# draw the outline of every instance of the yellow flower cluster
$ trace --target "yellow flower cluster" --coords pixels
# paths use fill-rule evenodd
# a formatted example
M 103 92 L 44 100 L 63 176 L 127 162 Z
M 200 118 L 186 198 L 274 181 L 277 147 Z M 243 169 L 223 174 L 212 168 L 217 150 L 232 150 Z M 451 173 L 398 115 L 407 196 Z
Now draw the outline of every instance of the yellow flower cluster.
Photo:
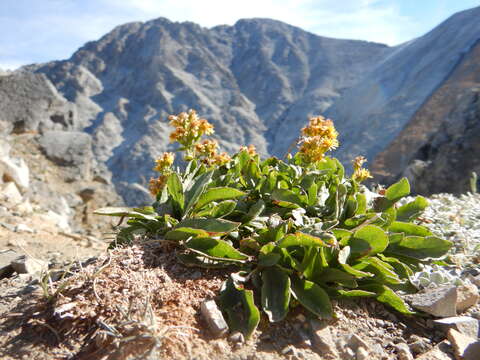
M 210 135 L 214 133 L 214 127 L 205 119 L 200 119 L 195 111 L 191 109 L 187 113 L 183 112 L 177 115 L 173 115 L 169 116 L 170 125 L 176 128 L 175 131 L 170 134 L 170 142 L 177 142 L 186 147 L 192 146 L 195 142 L 199 140 L 202 135 Z
M 217 152 L 218 144 L 216 141 L 212 140 L 205 140 L 201 143 L 199 143 L 195 144 L 195 150 L 198 155 L 205 157 L 211 157 L 215 156 Z
M 218 143 L 213 140 L 205 140 L 201 143 L 195 144 L 195 156 L 201 159 L 201 161 L 208 165 L 223 165 L 231 160 L 230 156 L 226 152 L 218 153 L 217 151 L 218 147 Z
M 247 147 L 245 146 L 241 146 L 238 152 L 247 151 L 250 156 L 254 156 L 257 155 L 256 149 L 254 145 L 252 144 Z
M 165 152 L 160 158 L 155 161 L 156 165 L 153 169 L 153 170 L 161 173 L 169 170 L 173 164 L 174 162 L 175 156 L 173 153 L 169 152 Z
M 339 143 L 337 139 L 338 133 L 335 128 L 332 121 L 320 116 L 318 117 L 310 118 L 308 126 L 302 128 L 302 137 L 299 142 L 300 146 L 299 152 L 301 153 L 305 161 L 311 163 L 323 160 L 324 159 L 324 155 L 327 151 L 332 150 L 338 147 Z
M 352 179 L 356 180 L 358 182 L 362 182 L 369 178 L 372 178 L 371 174 L 368 169 L 363 168 L 363 164 L 367 161 L 363 156 L 357 156 L 352 162 L 353 164 L 354 172 L 352 175 Z
M 167 176 L 166 175 L 162 175 L 157 178 L 151 178 L 149 182 L 149 190 L 153 197 L 157 196 L 157 194 L 161 192 L 164 187 L 166 183 Z

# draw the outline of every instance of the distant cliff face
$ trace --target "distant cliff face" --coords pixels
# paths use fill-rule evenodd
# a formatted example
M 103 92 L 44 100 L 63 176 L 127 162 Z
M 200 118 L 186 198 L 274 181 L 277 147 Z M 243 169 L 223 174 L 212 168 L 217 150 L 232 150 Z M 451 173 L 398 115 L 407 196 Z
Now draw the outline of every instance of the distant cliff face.
M 341 135 L 341 145 L 334 155 L 346 162 L 357 155 L 365 155 L 379 172 L 389 172 L 382 179 L 389 180 L 401 173 L 415 157 L 416 148 L 408 145 L 393 163 L 399 168 L 387 169 L 379 156 L 377 166 L 371 160 L 383 150 L 388 151 L 404 128 L 409 126 L 426 104 L 448 80 L 480 38 L 480 7 L 455 15 L 424 36 L 396 47 L 360 41 L 324 38 L 274 20 L 262 19 L 239 20 L 234 26 L 222 26 L 206 29 L 192 23 L 175 23 L 162 18 L 144 23 L 132 23 L 119 26 L 99 40 L 87 43 L 68 60 L 27 67 L 23 70 L 45 75 L 64 98 L 75 107 L 73 123 L 68 125 L 70 130 L 86 132 L 91 135 L 94 155 L 99 164 L 106 164 L 120 192 L 129 203 L 146 195 L 142 188 L 152 174 L 153 160 L 172 146 L 167 140 L 171 129 L 166 120 L 168 115 L 193 108 L 215 125 L 216 136 L 224 150 L 236 151 L 240 145 L 254 143 L 261 154 L 283 157 L 298 135 L 308 116 L 324 114 L 332 118 Z
M 222 26 L 206 29 L 191 23 L 174 23 L 162 18 L 145 23 L 132 23 L 118 27 L 98 41 L 88 43 L 74 54 L 70 60 L 33 67 L 37 72 L 45 74 L 66 98 L 79 106 L 76 125 L 92 135 L 96 158 L 107 163 L 117 182 L 144 183 L 152 173 L 153 160 L 169 147 L 168 136 L 171 129 L 166 120 L 168 115 L 193 108 L 215 125 L 216 135 L 224 149 L 235 152 L 240 145 L 253 143 L 261 153 L 283 156 L 307 120 L 307 116 L 323 113 L 341 94 L 374 66 L 390 49 L 384 45 L 366 42 L 323 38 L 277 21 L 264 19 L 242 20 L 233 26 Z
M 341 136 L 342 148 L 339 155 L 342 160 L 348 160 L 359 154 L 366 156 L 371 162 L 378 153 L 386 148 L 399 134 L 425 102 L 446 80 L 480 37 L 480 6 L 454 15 L 425 35 L 394 48 L 376 67 L 354 86 L 346 91 L 326 113 L 335 120 Z
M 403 175 L 409 177 L 415 191 L 419 193 L 428 194 L 443 192 L 463 193 L 470 190 L 469 180 L 471 172 L 475 171 L 480 174 L 480 40 L 464 55 L 459 63 L 444 83 L 438 88 L 415 114 L 404 129 L 390 145 L 378 155 L 374 163 L 374 171 L 379 180 L 386 182 L 390 182 Z

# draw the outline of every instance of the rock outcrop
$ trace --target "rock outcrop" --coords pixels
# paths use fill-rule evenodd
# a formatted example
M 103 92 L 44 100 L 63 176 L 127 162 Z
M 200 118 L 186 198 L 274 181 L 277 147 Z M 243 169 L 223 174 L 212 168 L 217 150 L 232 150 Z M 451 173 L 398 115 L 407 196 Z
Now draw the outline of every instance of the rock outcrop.
M 470 190 L 470 176 L 472 171 L 480 172 L 480 141 L 480 73 L 480 40 L 465 54 L 448 79 L 430 97 L 416 113 L 408 124 L 391 144 L 382 152 L 376 158 L 373 169 L 378 179 L 383 182 L 391 182 L 402 176 L 408 176 L 415 192 L 426 194 L 442 192 L 463 193 Z

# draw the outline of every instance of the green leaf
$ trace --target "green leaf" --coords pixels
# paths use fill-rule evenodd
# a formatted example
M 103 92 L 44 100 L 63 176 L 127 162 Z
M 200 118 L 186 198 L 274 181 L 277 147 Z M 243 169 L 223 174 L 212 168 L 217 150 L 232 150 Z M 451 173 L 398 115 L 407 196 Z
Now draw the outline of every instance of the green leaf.
M 248 256 L 242 253 L 236 249 L 224 240 L 215 239 L 211 238 L 204 238 L 198 237 L 190 240 L 185 244 L 187 248 L 195 250 L 213 258 L 223 260 L 247 260 Z
M 342 297 L 372 297 L 377 295 L 375 294 L 377 293 L 368 291 L 355 289 L 356 290 L 345 290 L 339 289 L 338 292 Z
M 287 189 L 274 189 L 271 196 L 273 203 L 277 205 L 282 207 L 293 208 L 297 208 L 302 206 L 302 202 L 299 196 L 292 191 Z
M 325 268 L 319 275 L 312 279 L 315 283 L 337 283 L 347 287 L 354 288 L 358 286 L 355 276 L 338 269 L 332 268 Z
M 278 253 L 274 252 L 276 248 L 275 244 L 271 242 L 263 246 L 262 247 L 259 252 L 258 257 L 258 265 L 264 267 L 272 266 L 278 263 L 282 256 Z
M 235 285 L 234 281 L 230 278 L 222 286 L 220 293 L 220 305 L 222 309 L 227 315 L 227 319 L 231 332 L 239 331 L 243 333 L 247 339 L 250 337 L 258 325 L 260 318 L 260 313 L 258 309 L 254 304 L 253 291 L 244 289 L 242 285 Z
M 177 173 L 173 173 L 168 176 L 167 181 L 167 188 L 170 195 L 173 201 L 174 206 L 177 208 L 180 213 L 183 211 L 184 203 L 184 199 L 183 188 L 181 180 Z
M 421 196 L 417 196 L 414 201 L 407 203 L 400 207 L 397 211 L 397 219 L 400 221 L 405 221 L 407 222 L 412 221 L 418 217 L 428 206 L 428 202 L 425 198 Z
M 209 269 L 222 269 L 232 265 L 232 263 L 224 261 L 212 259 L 207 257 L 205 257 L 193 252 L 186 252 L 182 253 L 177 253 L 176 256 L 180 262 L 184 265 L 188 267 L 199 267 Z
M 410 315 L 415 313 L 411 311 L 404 301 L 391 289 L 385 285 L 375 284 L 366 285 L 362 286 L 363 290 L 374 292 L 377 294 L 376 298 L 378 301 L 390 306 L 401 313 Z
M 242 219 L 242 223 L 247 223 L 261 215 L 261 214 L 265 209 L 265 202 L 261 199 L 251 206 L 248 212 Z
M 343 246 L 347 245 L 353 234 L 352 232 L 348 230 L 342 229 L 336 228 L 338 229 L 333 229 L 332 231 L 337 240 L 339 244 Z
M 370 257 L 362 260 L 363 266 L 365 263 L 369 265 L 365 269 L 370 272 L 375 274 L 375 278 L 377 282 L 392 284 L 400 284 L 401 282 L 398 276 L 395 272 L 393 266 L 381 260 L 376 257 Z
M 208 232 L 212 236 L 222 235 L 233 231 L 239 227 L 240 223 L 230 221 L 223 219 L 215 219 L 195 218 L 182 220 L 177 226 L 178 228 L 184 227 L 204 230 Z
M 237 203 L 233 200 L 226 200 L 217 204 L 211 212 L 211 217 L 216 218 L 221 218 L 227 216 L 232 213 L 235 209 Z
M 166 240 L 170 240 L 177 241 L 186 240 L 192 237 L 208 237 L 209 233 L 204 230 L 184 227 L 180 227 L 169 231 L 165 234 L 165 238 Z
M 338 252 L 338 261 L 343 270 L 348 273 L 355 276 L 357 278 L 371 277 L 374 275 L 373 274 L 359 270 L 354 268 L 348 264 L 347 263 L 350 253 L 350 246 L 346 246 Z
M 407 236 L 400 241 L 391 245 L 386 249 L 385 253 L 388 254 L 402 255 L 417 259 L 439 258 L 447 253 L 449 249 L 453 246 L 452 242 L 433 236 L 424 237 L 418 236 Z
M 290 300 L 290 278 L 286 272 L 277 267 L 270 267 L 263 270 L 261 274 L 262 280 L 262 286 L 261 295 L 262 307 L 266 314 L 268 315 L 270 322 L 277 322 L 283 320 L 287 314 Z
M 123 207 L 104 207 L 94 211 L 94 214 L 106 216 L 128 217 L 132 218 L 136 218 L 148 220 L 156 220 L 156 214 L 151 214 L 138 211 L 135 211 L 135 208 Z
M 388 236 L 381 228 L 374 225 L 366 225 L 354 233 L 352 238 L 348 242 L 351 249 L 352 254 L 363 256 L 370 254 L 374 254 L 382 252 L 387 248 L 388 244 Z
M 202 194 L 199 198 L 197 202 L 194 206 L 194 209 L 200 209 L 205 205 L 213 201 L 226 200 L 234 199 L 245 195 L 246 193 L 237 189 L 228 187 L 215 187 L 209 189 Z
M 322 246 L 326 247 L 331 245 L 332 239 L 330 238 L 322 239 L 318 237 L 303 233 L 299 232 L 293 234 L 289 234 L 284 237 L 278 244 L 279 248 L 284 248 L 292 246 L 310 246 L 317 247 Z
M 404 233 L 405 235 L 422 236 L 422 237 L 426 236 L 430 236 L 433 234 L 427 228 L 423 226 L 410 223 L 395 221 L 390 225 L 389 229 L 388 229 L 390 233 Z
M 408 181 L 407 178 L 402 178 L 401 180 L 394 184 L 389 187 L 388 188 L 385 193 L 385 197 L 389 200 L 394 202 L 410 194 L 410 186 Z
M 313 282 L 303 279 L 301 279 L 296 276 L 292 276 L 291 283 L 291 290 L 295 298 L 307 309 L 316 315 L 323 319 L 331 319 L 333 315 L 333 309 L 327 293 L 318 285 Z
M 208 171 L 199 176 L 196 180 L 191 189 L 186 192 L 185 199 L 186 204 L 185 211 L 185 215 L 189 215 L 193 209 L 198 200 L 205 190 L 207 185 L 211 180 L 213 175 L 213 171 Z

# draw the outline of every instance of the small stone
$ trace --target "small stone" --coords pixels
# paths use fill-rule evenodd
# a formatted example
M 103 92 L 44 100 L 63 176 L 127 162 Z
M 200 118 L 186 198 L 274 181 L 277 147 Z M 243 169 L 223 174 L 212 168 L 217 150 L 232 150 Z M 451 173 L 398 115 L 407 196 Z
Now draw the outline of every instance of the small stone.
M 355 359 L 356 355 L 356 354 L 351 348 L 347 347 L 344 350 L 344 355 L 343 353 L 342 359 Z
M 430 343 L 428 339 L 424 338 L 414 335 L 412 335 L 409 340 L 410 344 L 409 345 L 411 351 L 415 354 L 421 354 L 429 350 L 430 346 Z
M 312 333 L 312 340 L 314 349 L 318 351 L 322 356 L 329 357 L 334 359 L 338 358 L 338 353 L 330 329 L 326 323 L 318 320 L 311 320 L 310 325 Z
M 450 329 L 447 334 L 448 339 L 452 345 L 454 349 L 455 353 L 455 357 L 459 360 L 476 360 L 480 359 L 480 341 L 477 339 L 469 337 L 459 332 L 454 329 Z
M 479 291 L 477 286 L 473 284 L 466 284 L 457 287 L 457 300 L 456 307 L 457 313 L 462 313 L 467 309 L 477 304 L 479 297 Z
M 467 336 L 469 336 L 473 338 L 477 338 L 479 334 L 479 321 L 471 317 L 463 316 L 458 317 L 454 317 L 446 318 L 434 321 L 434 324 L 446 332 L 451 328 L 452 328 Z
M 20 274 L 39 274 L 43 271 L 48 270 L 48 263 L 42 260 L 36 259 L 29 256 L 23 255 L 18 257 L 11 262 L 11 266 L 13 267 L 14 271 Z
M 358 348 L 356 352 L 356 360 L 365 360 L 369 359 L 370 356 L 368 351 L 363 347 L 358 347 Z
M 243 334 L 240 332 L 233 332 L 229 337 L 229 341 L 236 344 L 241 344 L 245 342 L 245 340 Z
M 284 355 L 295 355 L 295 348 L 291 345 L 290 345 L 286 346 L 286 347 L 282 349 L 281 354 Z
M 432 289 L 426 289 L 424 292 L 415 294 L 410 296 L 412 306 L 417 309 L 438 317 L 447 317 L 456 316 L 457 290 L 456 286 L 444 286 Z
M 228 330 L 228 326 L 220 310 L 217 306 L 214 300 L 205 300 L 201 305 L 201 313 L 205 319 L 212 333 L 215 337 L 219 337 L 225 334 Z
M 358 349 L 358 348 L 362 347 L 368 350 L 370 348 L 369 347 L 358 335 L 354 334 L 353 333 L 347 342 L 347 346 L 351 348 L 352 350 L 356 352 Z
M 0 279 L 2 279 L 8 277 L 12 275 L 14 271 L 13 267 L 11 266 L 11 262 L 18 257 L 19 254 L 12 250 L 3 250 L 1 251 L 0 252 Z
M 478 276 L 473 277 L 471 281 L 478 287 L 480 288 L 480 275 L 476 275 Z
M 407 344 L 403 343 L 400 343 L 395 346 L 399 360 L 413 360 L 414 358 Z
M 15 227 L 14 231 L 17 232 L 23 232 L 30 233 L 34 233 L 34 229 L 33 231 L 31 228 L 24 224 L 17 224 Z
M 446 341 L 442 341 L 442 342 L 438 344 L 430 350 L 428 352 L 424 353 L 416 358 L 416 360 L 454 360 L 454 356 L 450 355 L 451 351 L 451 347 L 449 343 Z

